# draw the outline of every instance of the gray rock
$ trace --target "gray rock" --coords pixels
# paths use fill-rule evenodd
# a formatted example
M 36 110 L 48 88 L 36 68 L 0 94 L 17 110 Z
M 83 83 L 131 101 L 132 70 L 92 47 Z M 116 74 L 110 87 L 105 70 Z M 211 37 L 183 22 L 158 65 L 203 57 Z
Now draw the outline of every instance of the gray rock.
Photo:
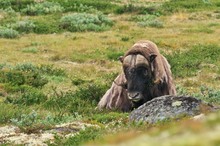
M 186 116 L 194 116 L 202 113 L 205 111 L 209 111 L 214 109 L 214 107 L 210 104 L 206 103 L 201 100 L 197 99 L 193 97 L 185 96 L 178 96 L 166 95 L 164 96 L 159 97 L 152 99 L 153 100 L 147 102 L 136 109 L 132 111 L 129 117 L 129 120 L 138 122 L 141 121 L 147 122 L 152 124 L 161 121 L 165 121 L 163 120 L 178 118 Z

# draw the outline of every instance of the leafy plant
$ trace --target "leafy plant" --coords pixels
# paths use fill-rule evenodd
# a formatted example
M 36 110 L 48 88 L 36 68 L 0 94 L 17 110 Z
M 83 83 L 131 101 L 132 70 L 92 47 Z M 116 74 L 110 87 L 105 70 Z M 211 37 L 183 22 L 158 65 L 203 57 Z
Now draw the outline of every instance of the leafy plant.
M 29 109 L 24 109 L 16 105 L 3 103 L 4 102 L 0 102 L 1 109 L 0 112 L 0 122 L 1 124 L 6 123 L 10 123 L 10 119 L 19 117 L 22 114 L 20 113 L 24 113 L 28 112 Z
M 40 90 L 32 88 L 29 88 L 27 89 L 22 93 L 14 95 L 9 96 L 6 98 L 6 102 L 14 104 L 29 106 L 31 105 L 43 103 L 47 100 L 47 98 Z
M 19 11 L 24 8 L 28 5 L 34 3 L 34 0 L 18 0 L 20 1 L 16 0 L 0 0 L 0 3 L 1 7 L 5 9 L 6 8 L 10 7 L 14 9 L 14 10 L 18 12 Z
M 51 15 L 45 15 L 38 17 L 37 18 L 32 20 L 35 25 L 34 29 L 34 33 L 41 34 L 48 34 L 62 32 L 62 29 L 60 29 L 59 24 L 59 20 L 61 16 L 61 14 L 56 14 L 58 13 Z
M 27 8 L 23 9 L 22 12 L 28 15 L 36 15 L 49 14 L 53 13 L 62 12 L 64 9 L 65 8 L 61 7 L 59 3 L 51 2 L 43 1 L 45 2 L 33 4 L 27 5 Z
M 220 95 L 220 90 L 216 90 L 212 88 L 205 86 L 201 86 L 200 89 L 200 93 L 196 93 L 193 95 L 207 102 L 216 104 L 219 103 L 220 103 L 220 97 L 219 99 Z
M 157 21 L 157 17 L 156 15 L 152 15 L 146 14 L 148 15 L 140 15 L 131 17 L 130 21 L 131 20 L 137 22 L 138 25 L 144 27 L 151 27 L 162 28 L 163 26 L 163 22 L 162 22 L 158 20 Z
M 13 24 L 10 25 L 12 26 L 7 26 L 21 33 L 28 33 L 33 32 L 34 28 L 36 27 L 34 23 L 32 21 L 28 20 L 23 20 L 25 21 L 19 21 Z
M 38 51 L 39 50 L 35 47 L 26 47 L 28 48 L 24 48 L 23 47 L 22 52 L 27 53 L 37 53 Z
M 19 33 L 15 30 L 3 27 L 0 27 L 0 38 L 11 38 L 9 39 L 18 38 L 19 37 Z
M 73 11 L 77 11 L 76 7 L 80 7 L 80 5 L 83 5 L 85 7 L 91 7 L 98 10 L 99 11 L 101 11 L 105 13 L 110 13 L 115 11 L 119 6 L 108 1 L 98 0 L 69 0 L 56 0 L 56 2 L 57 2 L 63 7 L 64 7 L 66 12 Z M 88 12 L 87 9 L 84 11 Z M 51 0 L 49 1 L 53 1 L 55 0 Z
M 195 1 L 183 0 L 179 1 L 175 0 L 170 0 L 172 1 L 168 1 L 164 3 L 163 4 L 160 9 L 161 13 L 166 14 L 168 14 L 180 11 L 188 11 L 192 12 L 190 11 L 206 10 L 219 9 L 218 7 L 219 3 L 218 1 L 214 1 L 210 2 L 212 1 L 200 0 L 193 0 Z
M 112 20 L 111 20 L 105 16 L 101 14 L 95 14 L 77 13 L 73 13 L 75 14 L 70 14 L 62 17 L 60 20 L 60 26 L 64 29 L 66 29 L 72 32 L 73 32 L 80 31 L 78 32 L 85 31 L 101 31 L 109 29 L 113 24 Z

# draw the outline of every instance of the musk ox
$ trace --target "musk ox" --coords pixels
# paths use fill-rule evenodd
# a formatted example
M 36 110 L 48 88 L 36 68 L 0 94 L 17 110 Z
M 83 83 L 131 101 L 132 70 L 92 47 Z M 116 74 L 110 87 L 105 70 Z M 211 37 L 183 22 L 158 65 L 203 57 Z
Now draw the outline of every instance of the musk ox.
M 136 108 L 155 97 L 166 95 L 176 95 L 176 90 L 173 81 L 169 63 L 163 55 L 161 55 L 157 47 L 153 42 L 146 40 L 140 41 L 134 44 L 124 55 L 119 58 L 122 64 L 123 72 L 116 78 L 112 84 L 111 88 L 105 93 L 98 104 L 98 108 L 101 109 L 105 108 L 108 109 L 116 109 L 124 111 L 128 111 L 132 109 L 132 108 Z

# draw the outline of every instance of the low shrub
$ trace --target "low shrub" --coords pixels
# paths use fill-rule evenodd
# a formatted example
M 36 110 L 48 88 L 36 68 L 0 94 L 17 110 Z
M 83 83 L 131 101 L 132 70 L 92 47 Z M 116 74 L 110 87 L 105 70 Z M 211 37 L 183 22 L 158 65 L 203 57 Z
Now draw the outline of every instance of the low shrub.
M 37 53 L 38 52 L 38 48 L 34 47 L 26 47 L 28 48 L 24 48 L 23 47 L 22 52 L 27 53 Z
M 15 23 L 10 25 L 11 28 L 21 33 L 28 33 L 33 32 L 34 28 L 36 27 L 34 23 L 32 21 L 28 20 L 23 20 L 25 21 L 19 21 Z
M 41 34 L 46 34 L 57 33 L 62 31 L 62 29 L 60 29 L 59 24 L 59 20 L 61 16 L 61 14 L 54 14 L 52 15 L 46 15 L 39 17 L 37 17 L 37 19 L 32 20 L 35 25 L 34 29 L 34 33 Z
M 162 28 L 163 26 L 163 21 L 162 23 L 159 19 L 158 21 L 157 18 L 159 16 L 155 15 L 151 15 L 147 14 L 148 15 L 144 15 L 132 16 L 130 20 L 133 21 L 135 21 L 139 26 L 144 27 L 151 27 Z
M 137 24 L 142 27 L 147 27 L 145 26 L 149 27 L 162 28 L 163 28 L 163 22 L 162 22 L 158 20 L 151 20 L 149 21 L 144 22 L 142 21 L 143 22 L 138 22 Z
M 32 88 L 30 88 L 26 90 L 22 93 L 13 95 L 9 95 L 6 99 L 5 102 L 15 104 L 29 106 L 31 105 L 44 103 L 47 99 L 47 96 L 42 93 L 43 92 L 38 89 Z
M 107 88 L 108 87 L 104 84 L 99 83 L 95 82 L 92 82 L 88 83 L 80 84 L 75 92 L 68 92 L 64 93 L 62 92 L 58 93 L 56 90 L 53 90 L 53 92 L 48 98 L 44 105 L 45 108 L 48 109 L 59 112 L 62 114 L 67 113 L 74 113 L 76 112 L 80 114 L 81 115 L 88 115 L 95 111 L 94 110 L 101 96 L 106 92 Z
M 200 93 L 196 93 L 192 95 L 196 97 L 197 97 L 205 101 L 210 103 L 219 104 L 220 102 L 220 97 L 219 99 L 220 95 L 220 90 L 216 90 L 212 88 L 205 86 L 201 86 L 200 89 Z
M 19 36 L 19 35 L 18 31 L 4 27 L 0 27 L 0 38 L 10 38 L 8 39 L 18 38 Z
M 65 9 L 62 7 L 61 7 L 59 3 L 53 2 L 49 2 L 45 1 L 41 3 L 37 3 L 28 5 L 27 6 L 26 8 L 22 10 L 23 13 L 29 15 L 36 15 L 49 14 L 54 13 L 61 12 Z
M 5 67 L 1 70 L 0 71 L 0 82 L 2 83 L 6 83 L 5 88 L 7 87 L 7 90 L 13 92 L 17 92 L 24 89 L 23 88 L 24 86 L 28 86 L 36 88 L 41 88 L 46 84 L 48 83 L 48 79 L 47 76 L 65 77 L 66 75 L 65 71 L 63 69 L 55 68 L 51 65 L 42 65 L 36 66 L 30 63 L 25 63 L 23 64 L 19 64 L 13 67 Z M 7 84 L 8 84 L 11 86 L 7 86 Z
M 188 11 L 193 12 L 191 11 L 206 10 L 216 10 L 214 9 L 218 10 L 219 8 L 219 2 L 217 1 L 201 0 L 196 0 L 192 1 L 188 0 L 183 0 L 179 1 L 175 0 L 169 0 L 171 1 L 164 2 L 160 8 L 161 13 L 164 14 L 168 14 L 180 11 Z
M 102 11 L 104 13 L 111 13 L 115 11 L 119 6 L 108 1 L 98 0 L 93 1 L 95 0 L 48 0 L 53 2 L 54 2 L 54 1 L 59 3 L 62 7 L 64 7 L 66 12 L 73 11 L 78 11 L 77 7 L 80 7 L 80 5 L 83 5 L 84 8 L 86 8 L 85 11 L 88 12 L 86 7 L 88 7 L 96 9 L 99 11 Z
M 75 14 L 70 14 L 62 17 L 60 20 L 60 26 L 64 29 L 66 29 L 72 32 L 75 32 L 80 31 L 78 32 L 87 31 L 101 31 L 109 29 L 113 24 L 113 21 L 108 18 L 105 16 L 101 14 L 96 14 L 78 13 L 73 13 Z
M 6 8 L 10 7 L 11 5 L 11 1 L 9 0 L 0 0 L 0 4 L 1 8 L 5 9 Z
M 10 7 L 14 9 L 15 11 L 19 12 L 20 10 L 25 8 L 26 6 L 31 4 L 34 3 L 35 0 L 18 0 L 20 1 L 16 0 L 0 0 L 0 6 L 4 9 Z

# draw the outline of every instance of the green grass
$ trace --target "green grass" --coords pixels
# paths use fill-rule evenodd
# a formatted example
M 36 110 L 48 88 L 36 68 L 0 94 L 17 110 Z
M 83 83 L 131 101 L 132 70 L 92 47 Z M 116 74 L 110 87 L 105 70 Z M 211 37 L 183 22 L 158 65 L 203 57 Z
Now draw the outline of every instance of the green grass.
M 174 52 L 174 53 L 170 55 L 166 55 L 167 58 L 172 68 L 171 67 L 173 74 L 177 77 L 185 77 L 196 76 L 198 71 L 201 70 L 202 66 L 200 65 L 205 64 L 216 64 L 218 63 L 218 59 L 220 56 L 220 47 L 217 45 L 196 45 L 186 51 L 182 52 Z

